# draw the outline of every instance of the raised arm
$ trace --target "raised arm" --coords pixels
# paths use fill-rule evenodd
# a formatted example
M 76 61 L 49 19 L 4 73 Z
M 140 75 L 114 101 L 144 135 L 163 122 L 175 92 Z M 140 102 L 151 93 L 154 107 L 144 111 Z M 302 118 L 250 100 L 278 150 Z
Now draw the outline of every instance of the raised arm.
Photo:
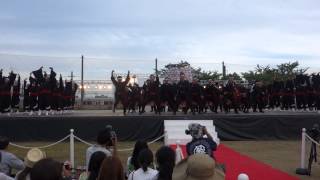
M 117 83 L 117 82 L 114 77 L 114 70 L 112 70 L 111 75 L 111 80 L 114 85 L 118 84 Z
M 129 82 L 130 80 L 130 72 L 129 70 L 125 81 L 126 86 Z

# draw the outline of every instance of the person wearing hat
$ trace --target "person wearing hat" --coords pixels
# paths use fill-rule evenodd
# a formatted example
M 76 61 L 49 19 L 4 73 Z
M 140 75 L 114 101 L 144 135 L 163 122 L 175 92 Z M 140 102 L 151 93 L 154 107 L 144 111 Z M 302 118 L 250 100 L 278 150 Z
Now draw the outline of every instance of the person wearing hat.
M 216 161 L 206 154 L 195 154 L 179 162 L 175 167 L 173 171 L 172 180 L 200 180 L 198 179 L 205 180 L 223 180 L 225 179 L 225 175 L 222 170 L 221 170 L 216 167 Z
M 30 174 L 32 167 L 33 169 L 34 164 L 40 160 L 45 158 L 46 156 L 44 152 L 37 148 L 33 148 L 28 151 L 26 156 L 24 160 L 25 168 L 21 171 L 16 174 L 15 180 L 30 180 Z
M 7 151 L 7 150 L 9 143 L 9 139 L 5 137 L 1 137 L 0 135 L 0 172 L 1 172 L 7 175 L 11 175 L 12 168 L 13 169 L 20 170 L 24 169 L 24 164 L 22 160 L 21 160 L 13 154 Z

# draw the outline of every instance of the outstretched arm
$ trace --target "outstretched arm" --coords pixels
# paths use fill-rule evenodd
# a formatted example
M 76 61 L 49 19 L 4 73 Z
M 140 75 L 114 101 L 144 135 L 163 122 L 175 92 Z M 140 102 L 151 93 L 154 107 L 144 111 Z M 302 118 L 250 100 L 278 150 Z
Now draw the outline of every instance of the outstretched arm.
M 114 85 L 118 84 L 117 83 L 114 77 L 114 70 L 112 70 L 111 75 L 111 80 Z
M 130 80 L 130 72 L 129 70 L 125 81 L 126 86 L 129 82 Z

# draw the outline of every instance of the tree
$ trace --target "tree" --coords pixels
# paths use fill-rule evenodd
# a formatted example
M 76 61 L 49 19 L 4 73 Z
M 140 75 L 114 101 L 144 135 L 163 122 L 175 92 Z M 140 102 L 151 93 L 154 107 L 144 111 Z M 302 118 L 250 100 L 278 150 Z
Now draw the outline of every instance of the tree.
M 221 80 L 227 80 L 231 77 L 233 77 L 234 80 L 240 80 L 241 82 L 242 79 L 240 75 L 235 72 L 233 73 L 227 74 L 226 76 L 221 78 Z
M 289 79 L 289 78 L 293 78 L 298 74 L 303 74 L 309 69 L 307 68 L 301 68 L 299 67 L 299 63 L 296 61 L 292 63 L 290 62 L 281 64 L 276 66 L 276 68 L 270 68 L 270 66 L 263 66 L 257 65 L 255 69 L 248 72 L 242 73 L 243 78 L 250 82 L 257 81 L 261 81 L 266 84 L 270 84 L 273 82 L 274 78 L 285 81 Z
M 221 79 L 219 78 L 223 75 L 220 73 L 217 72 L 219 71 L 201 71 L 198 78 L 201 80 L 207 80 L 211 79 L 214 80 Z

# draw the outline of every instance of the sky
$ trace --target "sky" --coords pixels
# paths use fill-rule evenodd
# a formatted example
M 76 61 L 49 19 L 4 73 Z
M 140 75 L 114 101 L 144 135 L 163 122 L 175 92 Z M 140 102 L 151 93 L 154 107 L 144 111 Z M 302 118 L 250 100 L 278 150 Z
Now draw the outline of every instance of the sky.
M 159 68 L 168 63 L 175 63 L 181 60 L 186 60 L 194 66 L 209 70 L 216 70 L 221 72 L 221 61 L 226 63 L 228 72 L 238 72 L 252 70 L 258 64 L 274 66 L 281 63 L 298 60 L 302 67 L 310 67 L 310 72 L 320 72 L 320 0 L 314 0 L 173 0 L 69 0 L 2 0 L 0 4 L 0 67 L 6 72 L 13 70 L 25 75 L 43 65 L 47 70 L 51 65 L 57 72 L 67 76 L 72 70 L 77 78 L 80 78 L 81 54 L 85 56 L 85 79 L 106 79 L 114 68 L 115 72 L 124 73 L 129 70 L 133 73 L 152 73 L 154 68 L 154 59 L 158 58 Z

